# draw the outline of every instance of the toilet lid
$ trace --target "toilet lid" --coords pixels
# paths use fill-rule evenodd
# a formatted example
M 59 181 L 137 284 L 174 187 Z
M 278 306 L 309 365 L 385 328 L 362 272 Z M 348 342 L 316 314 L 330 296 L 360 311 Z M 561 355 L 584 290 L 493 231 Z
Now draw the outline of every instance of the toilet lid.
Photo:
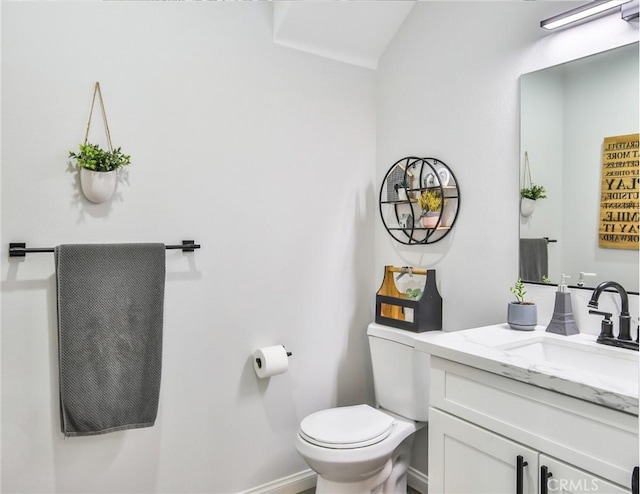
M 309 442 L 324 447 L 338 449 L 360 448 L 374 444 L 386 438 L 391 432 L 394 419 L 388 415 L 367 405 L 355 405 L 357 406 L 342 407 L 325 410 L 314 413 L 303 419 L 300 425 L 300 435 Z

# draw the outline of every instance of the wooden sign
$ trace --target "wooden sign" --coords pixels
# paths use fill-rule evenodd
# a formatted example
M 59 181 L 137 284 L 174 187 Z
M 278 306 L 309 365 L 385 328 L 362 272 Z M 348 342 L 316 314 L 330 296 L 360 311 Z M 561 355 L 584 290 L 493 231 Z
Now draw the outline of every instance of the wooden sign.
M 638 249 L 640 236 L 639 207 L 640 203 L 639 170 L 639 133 L 605 138 L 603 148 L 601 194 L 599 233 L 599 246 L 607 248 L 628 249 Z

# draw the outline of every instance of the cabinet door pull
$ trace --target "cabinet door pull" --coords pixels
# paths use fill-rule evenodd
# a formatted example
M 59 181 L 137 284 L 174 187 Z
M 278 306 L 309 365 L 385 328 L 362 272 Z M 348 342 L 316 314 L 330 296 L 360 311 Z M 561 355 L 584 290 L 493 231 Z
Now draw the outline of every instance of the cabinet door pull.
M 640 467 L 636 466 L 633 470 L 632 475 L 632 484 L 631 491 L 632 489 L 632 494 L 640 494 L 639 492 L 640 488 L 640 473 L 639 471 Z
M 524 467 L 528 465 L 528 462 L 525 461 L 523 456 L 518 455 L 516 459 L 516 494 L 523 494 L 523 487 Z
M 552 473 L 548 471 L 548 467 L 544 465 L 540 467 L 540 494 L 548 494 L 548 478 L 552 477 Z

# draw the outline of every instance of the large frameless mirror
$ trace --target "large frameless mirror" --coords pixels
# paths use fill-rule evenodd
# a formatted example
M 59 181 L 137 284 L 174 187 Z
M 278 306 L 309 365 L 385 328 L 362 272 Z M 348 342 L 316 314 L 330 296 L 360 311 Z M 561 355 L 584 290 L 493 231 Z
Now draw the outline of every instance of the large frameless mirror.
M 521 189 L 531 175 L 531 183 L 545 187 L 546 198 L 537 200 L 534 212 L 520 215 L 520 272 L 525 281 L 540 282 L 545 275 L 551 283 L 559 284 L 561 274 L 570 275 L 569 284 L 592 287 L 605 280 L 615 280 L 631 291 L 639 290 L 639 256 L 637 248 L 604 248 L 599 245 L 599 238 L 604 141 L 607 137 L 637 134 L 639 130 L 639 59 L 638 42 L 633 44 L 523 75 L 521 79 Z M 638 182 L 636 178 L 632 190 L 624 190 L 634 202 L 631 211 L 636 230 L 638 223 Z M 637 171 L 638 147 L 631 151 Z M 528 170 L 525 170 L 525 152 L 528 159 Z

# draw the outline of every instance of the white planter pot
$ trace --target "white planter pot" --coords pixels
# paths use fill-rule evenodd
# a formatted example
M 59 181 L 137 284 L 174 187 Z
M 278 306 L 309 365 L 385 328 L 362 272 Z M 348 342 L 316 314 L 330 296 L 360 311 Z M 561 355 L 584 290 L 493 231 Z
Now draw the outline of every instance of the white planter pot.
M 521 198 L 521 214 L 524 218 L 529 216 L 534 212 L 536 204 L 536 201 L 531 199 L 526 198 L 522 197 L 524 198 Z
M 81 188 L 84 195 L 91 202 L 99 204 L 110 200 L 115 190 L 117 178 L 117 170 L 113 170 L 108 172 L 97 172 L 84 168 L 80 168 L 80 178 Z

